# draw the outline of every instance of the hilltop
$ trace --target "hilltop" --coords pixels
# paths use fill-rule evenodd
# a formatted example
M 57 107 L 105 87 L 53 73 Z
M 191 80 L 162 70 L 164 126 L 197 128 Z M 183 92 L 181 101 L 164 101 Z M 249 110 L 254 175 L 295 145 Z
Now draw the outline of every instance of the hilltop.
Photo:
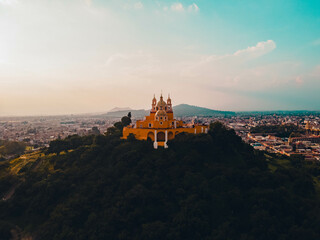
M 215 239 L 250 239 L 254 240 L 277 239 L 285 240 L 300 239 L 320 239 L 320 203 L 318 187 L 320 169 L 319 164 L 302 162 L 299 158 L 293 159 L 269 155 L 255 151 L 233 132 L 219 123 L 215 123 L 210 126 L 209 134 L 181 134 L 169 143 L 169 149 L 153 149 L 152 142 L 138 141 L 133 138 L 121 140 L 117 131 L 103 135 L 81 137 L 73 136 L 52 142 L 49 148 L 32 154 L 25 155 L 13 160 L 0 162 L 0 191 L 10 192 L 9 186 L 13 187 L 15 191 L 10 198 L 0 202 L 0 236 L 4 239 L 10 239 L 10 230 L 25 236 L 31 236 L 35 239 L 143 239 L 170 239 L 174 240 Z
M 128 111 L 133 110 L 131 108 L 127 107 L 122 107 L 124 108 L 118 107 L 116 107 L 112 109 L 108 112 L 115 112 L 124 111 Z

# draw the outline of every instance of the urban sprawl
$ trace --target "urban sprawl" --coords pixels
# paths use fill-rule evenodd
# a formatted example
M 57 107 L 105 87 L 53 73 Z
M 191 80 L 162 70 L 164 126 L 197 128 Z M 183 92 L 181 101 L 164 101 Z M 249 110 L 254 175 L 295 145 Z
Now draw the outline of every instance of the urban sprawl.
M 294 114 L 290 113 L 286 114 L 243 114 L 233 116 L 219 117 L 187 117 L 177 118 L 184 122 L 186 127 L 193 127 L 195 123 L 209 124 L 215 121 L 219 121 L 229 128 L 232 128 L 244 141 L 248 143 L 256 149 L 290 156 L 295 154 L 304 156 L 305 160 L 312 161 L 320 161 L 320 114 Z M 115 118 L 86 115 L 72 115 L 68 116 L 27 117 L 4 117 L 0 118 L 0 140 L 16 141 L 20 141 L 24 142 L 28 145 L 30 150 L 35 150 L 39 148 L 49 146 L 50 141 L 72 135 L 78 135 L 103 134 L 120 118 Z M 286 136 L 280 136 L 277 132 L 267 131 L 259 132 L 259 126 L 264 126 L 267 130 L 269 126 L 277 126 L 281 127 L 286 131 L 288 126 L 294 126 L 299 131 L 291 133 Z M 132 125 L 137 120 L 133 116 Z

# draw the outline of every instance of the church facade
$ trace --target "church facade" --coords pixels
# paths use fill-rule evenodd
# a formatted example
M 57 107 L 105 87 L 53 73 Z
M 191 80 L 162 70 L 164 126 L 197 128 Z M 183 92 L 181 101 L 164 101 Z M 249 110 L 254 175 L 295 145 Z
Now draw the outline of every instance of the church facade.
M 168 149 L 167 141 L 172 139 L 178 134 L 183 132 L 195 134 L 204 133 L 208 133 L 208 126 L 204 125 L 194 124 L 190 125 L 184 124 L 182 120 L 177 120 L 174 118 L 172 104 L 170 96 L 168 96 L 167 102 L 164 101 L 161 93 L 160 100 L 157 102 L 155 95 L 152 101 L 152 107 L 150 111 L 150 115 L 145 117 L 144 120 L 138 120 L 135 125 L 128 126 L 123 128 L 123 138 L 127 139 L 130 134 L 134 134 L 135 138 L 139 140 L 147 140 L 148 138 L 152 140 L 156 150 L 160 146 Z

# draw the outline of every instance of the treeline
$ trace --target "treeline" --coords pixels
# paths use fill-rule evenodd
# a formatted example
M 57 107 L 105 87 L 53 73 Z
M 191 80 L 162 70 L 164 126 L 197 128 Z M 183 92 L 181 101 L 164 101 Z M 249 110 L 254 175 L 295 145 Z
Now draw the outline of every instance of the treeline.
M 320 203 L 314 179 L 318 179 L 320 175 L 320 168 L 318 164 L 306 163 L 297 159 L 293 162 L 289 159 L 284 159 L 290 163 L 287 167 L 279 165 L 276 170 L 270 171 L 268 164 L 272 159 L 267 161 L 263 152 L 256 152 L 239 138 L 233 130 L 229 130 L 219 123 L 215 123 L 210 126 L 209 134 L 180 134 L 169 143 L 169 149 L 153 149 L 152 142 L 131 139 L 122 141 L 117 134 L 98 135 L 90 137 L 70 137 L 62 141 L 73 150 L 59 155 L 55 155 L 42 161 L 42 165 L 24 175 L 25 180 L 17 190 L 11 201 L 0 203 L 0 233 L 9 237 L 11 228 L 17 225 L 25 231 L 33 235 L 34 239 L 117 239 L 121 240 L 130 239 L 165 239 L 180 240 L 208 239 L 223 240 L 227 239 L 256 240 L 279 239 L 279 240 L 320 239 Z
M 59 139 L 54 140 L 50 142 L 49 147 L 45 152 L 46 154 L 55 153 L 59 155 L 62 152 L 67 152 L 72 149 L 76 149 L 81 146 L 89 146 L 93 144 L 94 139 L 94 135 L 90 135 L 81 137 L 78 135 L 71 135 L 64 139 L 63 140 Z
M 18 155 L 24 153 L 26 146 L 27 145 L 23 142 L 11 141 L 4 140 L 0 140 L 0 158 L 2 154 L 4 156 L 8 155 L 12 155 L 16 154 Z
M 262 125 L 254 127 L 253 126 L 250 130 L 251 133 L 261 133 L 266 135 L 269 134 L 275 134 L 275 136 L 280 137 L 289 137 L 291 134 L 295 136 L 300 136 L 304 131 L 305 130 L 297 126 L 292 124 L 288 124 L 284 125 Z
M 95 127 L 93 127 L 91 132 L 92 134 L 87 136 L 81 137 L 77 135 L 72 135 L 62 140 L 61 139 L 57 139 L 50 142 L 49 147 L 46 151 L 46 154 L 55 153 L 59 155 L 62 152 L 68 152 L 69 150 L 76 149 L 81 146 L 89 146 L 96 143 L 94 141 L 100 138 L 95 136 L 100 135 L 100 131 Z M 106 134 L 106 135 L 116 137 L 120 137 L 122 134 L 123 127 L 127 126 L 132 123 L 131 122 L 131 112 L 129 112 L 128 115 L 121 118 L 121 121 L 117 122 L 114 123 L 114 126 L 108 128 Z

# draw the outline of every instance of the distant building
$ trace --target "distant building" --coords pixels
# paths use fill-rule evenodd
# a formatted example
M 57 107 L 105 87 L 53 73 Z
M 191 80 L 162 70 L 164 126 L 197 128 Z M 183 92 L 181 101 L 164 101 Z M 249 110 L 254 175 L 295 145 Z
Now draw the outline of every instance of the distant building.
M 147 140 L 148 138 L 154 142 L 154 148 L 157 149 L 159 145 L 167 149 L 167 141 L 172 139 L 178 134 L 183 132 L 196 134 L 201 133 L 208 133 L 208 126 L 199 124 L 187 125 L 182 121 L 174 119 L 172 104 L 170 96 L 168 97 L 167 102 L 164 101 L 161 93 L 160 99 L 158 103 L 155 97 L 153 98 L 152 103 L 152 107 L 149 116 L 146 116 L 144 120 L 136 121 L 136 124 L 133 126 L 124 127 L 123 132 L 123 138 L 126 139 L 128 138 L 129 134 L 134 134 L 135 138 L 139 140 Z
M 288 144 L 296 143 L 294 142 L 299 142 L 308 141 L 312 143 L 320 143 L 320 136 L 305 136 L 303 137 L 295 137 L 289 138 L 288 142 L 290 143 Z

